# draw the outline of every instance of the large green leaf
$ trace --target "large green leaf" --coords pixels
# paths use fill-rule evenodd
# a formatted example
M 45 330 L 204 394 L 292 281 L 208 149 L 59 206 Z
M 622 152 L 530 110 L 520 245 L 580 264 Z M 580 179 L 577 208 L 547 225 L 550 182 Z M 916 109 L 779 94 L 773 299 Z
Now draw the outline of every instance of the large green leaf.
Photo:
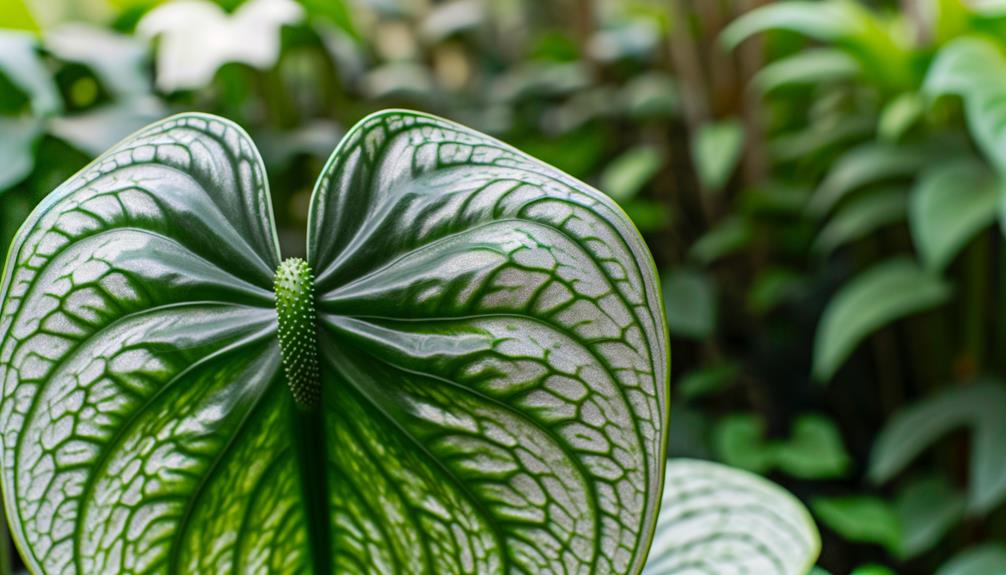
M 710 462 L 682 459 L 670 459 L 667 466 L 664 494 L 652 549 L 644 571 L 644 575 L 669 575 L 681 573 L 743 573 L 801 575 L 806 574 L 817 558 L 820 548 L 819 535 L 812 519 L 802 504 L 779 486 L 750 473 Z
M 899 258 L 882 262 L 859 274 L 840 290 L 828 304 L 818 326 L 815 338 L 813 370 L 815 378 L 821 381 L 828 381 L 863 339 L 893 321 L 940 305 L 950 297 L 952 288 L 942 280 L 927 273 L 911 260 Z
M 982 513 L 989 511 L 1006 498 L 1006 454 L 1000 446 L 1001 439 L 1006 433 L 1006 389 L 997 381 L 980 381 L 964 386 L 956 387 L 896 413 L 876 438 L 871 456 L 868 475 L 875 482 L 885 482 L 891 479 L 938 439 L 957 428 L 968 427 L 973 434 L 970 457 L 969 511 Z
M 114 148 L 54 192 L 32 215 L 14 242 L 0 293 L 0 364 L 3 491 L 15 536 L 31 569 L 41 572 L 338 573 L 636 573 L 641 569 L 656 519 L 663 476 L 668 352 L 656 275 L 642 240 L 611 200 L 597 191 L 478 132 L 412 112 L 384 112 L 361 122 L 347 135 L 328 163 L 313 194 L 306 260 L 280 260 L 263 167 L 254 146 L 237 126 L 212 116 L 183 115 L 152 125 Z

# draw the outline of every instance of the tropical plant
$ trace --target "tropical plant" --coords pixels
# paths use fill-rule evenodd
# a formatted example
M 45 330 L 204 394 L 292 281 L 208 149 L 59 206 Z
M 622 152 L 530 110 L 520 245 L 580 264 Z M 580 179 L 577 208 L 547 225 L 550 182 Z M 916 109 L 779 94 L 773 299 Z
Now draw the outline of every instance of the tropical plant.
M 449 121 L 414 112 L 386 111 L 367 118 L 348 133 L 327 164 L 312 195 L 306 259 L 280 257 L 264 168 L 251 139 L 234 123 L 201 113 L 175 116 L 138 131 L 61 185 L 34 211 L 13 241 L 0 290 L 0 339 L 3 447 L 2 484 L 14 536 L 30 569 L 39 572 L 441 572 L 636 573 L 642 569 L 658 517 L 666 441 L 668 345 L 653 260 L 634 227 L 605 195 L 495 140 Z M 780 573 L 798 573 L 816 558 L 816 534 L 802 507 L 775 488 L 709 464 L 672 464 L 667 495 L 660 558 L 650 572 L 674 573 L 691 563 L 696 550 L 709 561 L 776 566 Z M 750 494 L 731 524 L 709 523 L 685 539 L 673 521 L 706 508 L 716 518 L 731 504 L 719 491 Z M 740 544 L 717 560 L 707 550 L 761 522 L 784 535 L 763 549 Z

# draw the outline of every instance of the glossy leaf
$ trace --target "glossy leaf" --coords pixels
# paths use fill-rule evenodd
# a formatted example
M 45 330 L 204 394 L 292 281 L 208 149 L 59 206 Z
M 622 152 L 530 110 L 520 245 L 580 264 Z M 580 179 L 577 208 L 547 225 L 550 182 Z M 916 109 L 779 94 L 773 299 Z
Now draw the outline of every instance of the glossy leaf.
M 210 116 L 182 115 L 148 127 L 107 153 L 54 192 L 32 215 L 14 243 L 0 293 L 0 382 L 2 386 L 3 485 L 14 534 L 33 570 L 46 572 L 339 573 L 565 572 L 636 573 L 642 567 L 658 509 L 667 416 L 667 344 L 655 271 L 643 241 L 605 195 L 490 138 L 449 122 L 410 112 L 386 112 L 368 118 L 351 130 L 326 165 L 312 199 L 306 262 L 280 261 L 263 166 L 250 140 L 236 125 Z
M 938 306 L 950 297 L 952 288 L 942 280 L 927 273 L 910 260 L 900 258 L 882 262 L 856 276 L 829 301 L 817 328 L 814 345 L 814 377 L 823 382 L 829 380 L 864 338 L 895 320 Z
M 976 235 L 995 221 L 1000 201 L 1002 184 L 977 162 L 967 160 L 941 164 L 923 174 L 911 196 L 910 221 L 913 239 L 926 266 L 934 271 L 942 271 L 954 258 Z
M 811 568 L 820 550 L 820 542 L 816 527 L 808 512 L 798 500 L 777 485 L 750 473 L 710 462 L 672 458 L 667 465 L 665 488 L 655 538 L 643 575 L 669 575 L 681 573 L 743 573 L 803 575 Z
M 1006 431 L 1006 389 L 997 381 L 979 381 L 968 385 L 953 388 L 901 411 L 892 418 L 877 437 L 871 455 L 868 473 L 873 482 L 882 483 L 890 480 L 937 440 L 956 428 L 967 427 L 972 433 L 969 470 L 970 481 L 968 499 L 969 511 L 981 513 L 990 510 L 1006 499 L 1006 453 L 998 446 Z

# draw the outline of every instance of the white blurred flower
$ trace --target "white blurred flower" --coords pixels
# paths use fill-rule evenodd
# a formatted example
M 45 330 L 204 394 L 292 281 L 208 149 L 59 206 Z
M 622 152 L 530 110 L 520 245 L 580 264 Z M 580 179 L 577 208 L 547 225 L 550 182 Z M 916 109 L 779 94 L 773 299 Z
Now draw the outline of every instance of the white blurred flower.
M 157 57 L 157 87 L 164 91 L 199 88 L 208 84 L 221 66 L 230 62 L 244 63 L 260 69 L 268 68 L 276 64 L 280 51 L 280 30 L 283 25 L 298 22 L 303 18 L 303 9 L 293 0 L 249 0 L 229 15 L 216 4 L 205 0 L 180 0 L 157 7 L 144 16 L 137 26 L 138 33 L 149 38 L 161 36 Z

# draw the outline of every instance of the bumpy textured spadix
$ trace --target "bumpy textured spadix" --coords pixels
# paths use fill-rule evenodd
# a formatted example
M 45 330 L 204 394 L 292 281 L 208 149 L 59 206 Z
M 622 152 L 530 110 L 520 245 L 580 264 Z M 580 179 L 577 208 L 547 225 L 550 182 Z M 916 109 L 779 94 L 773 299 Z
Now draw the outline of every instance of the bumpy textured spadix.
M 351 130 L 325 167 L 312 198 L 306 262 L 281 263 L 263 166 L 249 138 L 234 123 L 191 113 L 153 124 L 115 147 L 53 192 L 32 215 L 13 242 L 0 287 L 0 414 L 2 485 L 13 534 L 30 569 L 39 573 L 556 574 L 638 573 L 645 560 L 661 493 L 667 394 L 668 352 L 653 264 L 640 237 L 618 208 L 601 193 L 495 140 L 446 120 L 393 110 L 372 116 Z
M 314 276 L 307 262 L 299 258 L 292 258 L 284 261 L 278 268 L 275 278 L 276 303 L 278 319 L 278 336 L 288 385 L 295 400 L 302 408 L 315 408 L 320 398 L 320 373 L 318 357 L 316 316 L 314 300 Z

